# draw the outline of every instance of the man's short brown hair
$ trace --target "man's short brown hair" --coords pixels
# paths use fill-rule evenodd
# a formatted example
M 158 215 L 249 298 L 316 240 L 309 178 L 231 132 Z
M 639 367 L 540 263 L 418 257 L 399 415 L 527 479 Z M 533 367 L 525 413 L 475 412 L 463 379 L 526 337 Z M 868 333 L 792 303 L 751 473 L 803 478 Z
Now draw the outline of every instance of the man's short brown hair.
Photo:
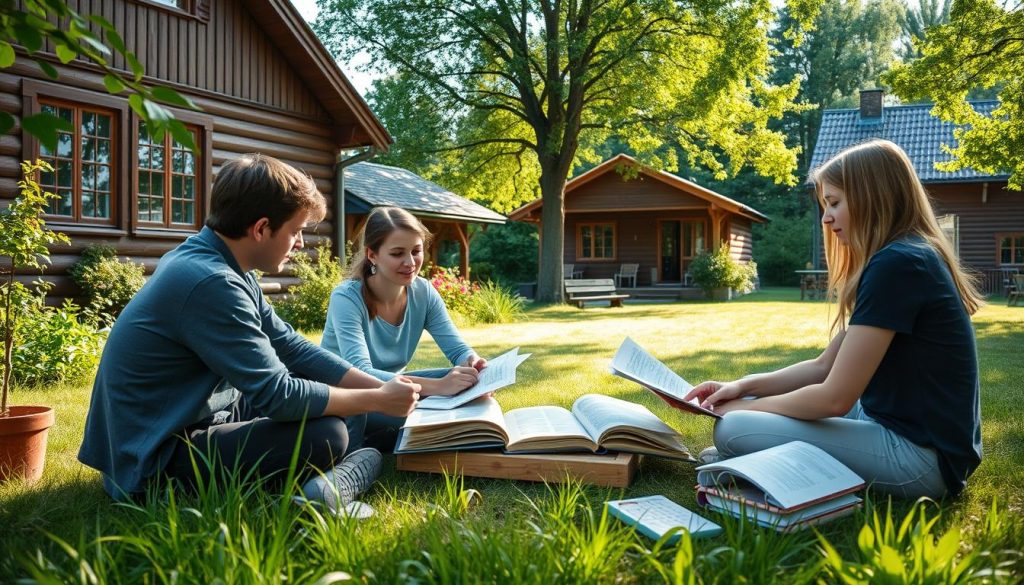
M 229 238 L 239 238 L 245 235 L 248 228 L 261 218 L 268 218 L 271 230 L 275 231 L 301 210 L 309 212 L 313 221 L 320 222 L 326 214 L 326 202 L 311 178 L 289 165 L 269 156 L 254 153 L 244 155 L 223 165 L 213 184 L 209 216 L 205 223 L 208 227 Z

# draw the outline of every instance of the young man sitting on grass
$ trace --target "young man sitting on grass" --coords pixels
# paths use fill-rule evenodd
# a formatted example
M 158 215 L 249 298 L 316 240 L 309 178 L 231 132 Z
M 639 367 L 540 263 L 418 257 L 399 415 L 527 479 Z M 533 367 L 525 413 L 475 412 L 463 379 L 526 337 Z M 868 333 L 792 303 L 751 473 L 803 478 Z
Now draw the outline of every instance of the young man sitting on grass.
M 411 413 L 421 387 L 401 375 L 385 384 L 304 338 L 281 320 L 267 302 L 252 271 L 279 273 L 295 250 L 303 248 L 303 228 L 324 219 L 326 204 L 309 177 L 275 159 L 253 153 L 224 164 L 213 186 L 207 226 L 162 258 L 157 270 L 124 310 L 110 332 L 97 373 L 79 459 L 102 473 L 106 491 L 117 500 L 135 497 L 155 481 L 168 478 L 193 486 L 197 480 L 193 460 L 204 480 L 217 480 L 218 470 L 228 465 L 244 473 L 255 469 L 259 476 L 284 475 L 297 444 L 303 472 L 311 477 L 304 486 L 306 496 L 343 514 L 380 473 L 381 455 L 371 448 L 346 453 L 350 446 L 344 418 L 374 412 L 403 417 Z

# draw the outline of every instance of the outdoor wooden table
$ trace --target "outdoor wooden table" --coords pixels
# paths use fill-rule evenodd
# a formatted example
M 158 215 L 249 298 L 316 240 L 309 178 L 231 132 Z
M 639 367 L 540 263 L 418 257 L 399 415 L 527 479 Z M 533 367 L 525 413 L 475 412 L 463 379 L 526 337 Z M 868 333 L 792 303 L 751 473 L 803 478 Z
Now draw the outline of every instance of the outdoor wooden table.
M 828 270 L 809 270 L 797 270 L 794 272 L 800 275 L 800 288 L 801 300 L 808 298 L 825 298 L 827 293 L 828 279 Z

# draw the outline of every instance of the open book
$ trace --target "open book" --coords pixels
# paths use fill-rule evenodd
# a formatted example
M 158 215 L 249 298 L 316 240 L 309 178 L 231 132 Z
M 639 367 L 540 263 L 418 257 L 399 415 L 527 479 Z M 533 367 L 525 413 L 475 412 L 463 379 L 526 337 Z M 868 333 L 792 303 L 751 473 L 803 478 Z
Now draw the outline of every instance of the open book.
M 850 513 L 861 505 L 861 499 L 853 494 L 864 487 L 865 481 L 836 459 L 819 448 L 801 441 L 793 441 L 764 450 L 698 467 L 698 502 L 713 509 L 737 516 L 745 515 L 759 524 L 785 532 L 799 529 Z
M 502 447 L 510 453 L 563 452 L 582 451 L 597 452 L 603 449 L 656 455 L 694 461 L 678 433 L 643 406 L 604 395 L 586 394 L 575 401 L 571 411 L 558 406 L 540 406 L 515 409 L 503 414 L 499 404 L 493 398 L 485 397 L 457 409 L 438 411 L 415 409 L 401 429 L 395 452 L 439 451 L 493 447 Z
M 694 387 L 643 349 L 627 336 L 614 356 L 611 366 L 612 373 L 637 383 L 652 391 L 671 406 L 680 410 L 722 418 L 720 415 L 706 408 L 701 407 L 697 399 L 684 400 L 684 396 Z
M 417 402 L 417 409 L 428 409 L 447 410 L 456 408 L 487 394 L 492 393 L 501 388 L 510 385 L 516 381 L 516 368 L 533 354 L 519 355 L 517 347 L 489 361 L 486 366 L 480 373 L 477 383 L 456 395 L 448 396 L 431 396 L 423 398 Z

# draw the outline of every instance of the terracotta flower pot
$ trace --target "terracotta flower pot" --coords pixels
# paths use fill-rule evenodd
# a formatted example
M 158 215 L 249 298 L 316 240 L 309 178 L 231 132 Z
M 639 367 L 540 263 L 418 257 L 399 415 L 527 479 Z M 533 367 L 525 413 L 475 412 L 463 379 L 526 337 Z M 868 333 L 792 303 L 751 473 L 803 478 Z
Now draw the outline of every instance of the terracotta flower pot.
M 55 418 L 52 408 L 44 406 L 11 406 L 9 417 L 0 417 L 0 481 L 15 478 L 23 478 L 29 482 L 34 482 L 42 476 L 46 450 L 47 431 L 54 424 Z

